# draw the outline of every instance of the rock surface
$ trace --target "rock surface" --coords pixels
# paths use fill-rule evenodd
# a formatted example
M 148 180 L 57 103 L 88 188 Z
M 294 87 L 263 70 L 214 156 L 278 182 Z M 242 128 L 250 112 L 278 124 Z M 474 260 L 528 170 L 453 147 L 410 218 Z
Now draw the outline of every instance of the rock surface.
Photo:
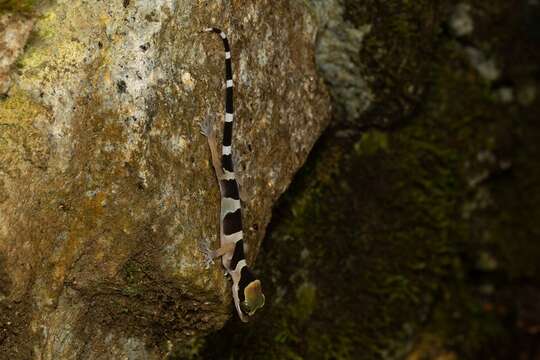
M 253 262 L 270 216 L 273 203 L 286 188 L 329 120 L 329 99 L 315 70 L 314 45 L 317 26 L 312 16 L 299 2 L 195 2 L 178 0 L 93 2 L 57 0 L 34 10 L 37 15 L 32 39 L 18 62 L 10 90 L 0 102 L 0 351 L 9 359 L 108 359 L 113 358 L 152 359 L 183 351 L 187 342 L 222 325 L 231 314 L 229 283 L 218 265 L 206 270 L 196 244 L 202 238 L 217 245 L 218 189 L 209 161 L 209 151 L 197 124 L 210 113 L 223 113 L 223 51 L 219 39 L 197 33 L 202 27 L 217 25 L 227 31 L 232 42 L 238 114 L 234 143 L 238 156 L 239 175 L 246 193 L 245 212 L 249 258 Z
M 8 91 L 11 84 L 10 74 L 13 64 L 21 53 L 30 33 L 33 24 L 33 20 L 24 16 L 20 16 L 11 13 L 7 14 L 0 14 L 0 96 L 4 96 Z
M 365 64 L 358 60 L 358 55 L 362 49 L 364 37 L 370 32 L 372 25 L 367 23 L 362 26 L 356 26 L 345 18 L 345 6 L 341 0 L 322 1 L 318 0 L 310 0 L 308 2 L 312 11 L 316 16 L 320 29 L 316 50 L 316 60 L 322 75 L 328 83 L 335 108 L 335 117 L 341 120 L 354 123 L 368 108 L 374 99 L 374 94 L 368 82 L 368 78 L 365 74 Z

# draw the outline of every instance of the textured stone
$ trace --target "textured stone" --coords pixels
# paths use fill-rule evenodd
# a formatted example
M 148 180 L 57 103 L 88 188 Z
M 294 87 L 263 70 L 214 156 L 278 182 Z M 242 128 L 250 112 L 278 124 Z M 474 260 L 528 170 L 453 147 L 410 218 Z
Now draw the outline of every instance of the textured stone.
M 6 336 L 0 344 L 0 351 L 11 359 L 106 359 L 115 358 L 148 359 L 159 358 L 222 324 L 231 314 L 229 282 L 218 265 L 205 270 L 203 257 L 196 248 L 200 238 L 217 245 L 219 196 L 205 139 L 199 132 L 199 122 L 209 113 L 223 114 L 223 48 L 218 38 L 198 32 L 205 26 L 219 26 L 228 32 L 232 43 L 238 113 L 234 142 L 237 152 L 239 175 L 245 191 L 245 222 L 250 261 L 254 260 L 276 199 L 284 191 L 329 120 L 329 99 L 315 70 L 314 43 L 318 24 L 299 2 L 197 2 L 176 0 L 95 2 L 58 0 L 39 9 L 32 42 L 20 59 L 11 89 L 0 103 L 0 319 Z M 221 130 L 221 115 L 215 129 Z
M 23 48 L 26 43 L 30 33 L 33 23 L 32 19 L 8 13 L 6 14 L 0 14 L 0 96 L 5 95 L 9 89 L 11 82 L 9 74 L 13 64 L 21 53 Z
M 358 27 L 344 19 L 344 8 L 343 1 L 337 0 L 326 1 L 318 0 L 309 0 L 309 4 L 318 21 L 320 30 L 316 51 L 316 60 L 322 74 L 327 82 L 335 105 L 338 118 L 352 122 L 358 119 L 371 104 L 374 97 L 372 90 L 363 72 L 364 65 L 357 60 L 364 38 L 371 31 L 371 23 Z

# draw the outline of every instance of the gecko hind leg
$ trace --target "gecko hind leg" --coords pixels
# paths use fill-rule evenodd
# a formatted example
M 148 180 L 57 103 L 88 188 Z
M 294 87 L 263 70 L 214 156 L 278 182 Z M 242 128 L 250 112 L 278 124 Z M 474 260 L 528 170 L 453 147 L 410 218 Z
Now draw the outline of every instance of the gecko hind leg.
M 208 268 L 212 264 L 214 264 L 214 260 L 228 253 L 232 253 L 235 247 L 235 243 L 227 243 L 216 250 L 211 250 L 209 245 L 209 241 L 199 240 L 198 245 L 199 251 L 203 253 L 205 257 L 205 268 Z

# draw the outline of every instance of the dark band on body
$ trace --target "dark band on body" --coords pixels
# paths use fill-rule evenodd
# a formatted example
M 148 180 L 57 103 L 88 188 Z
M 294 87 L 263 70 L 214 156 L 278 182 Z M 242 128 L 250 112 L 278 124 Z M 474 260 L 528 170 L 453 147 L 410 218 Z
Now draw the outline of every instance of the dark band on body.
M 233 253 L 233 257 L 231 259 L 230 267 L 231 269 L 235 269 L 239 261 L 245 259 L 244 249 L 244 245 L 243 240 L 240 240 L 235 243 L 235 248 Z
M 222 180 L 221 182 L 224 193 L 222 197 L 229 198 L 236 200 L 239 200 L 239 191 L 237 182 L 233 179 L 229 180 Z
M 242 230 L 242 224 L 241 209 L 237 209 L 236 211 L 232 212 L 226 213 L 223 220 L 223 231 L 224 235 L 231 235 L 238 232 Z
M 233 166 L 232 155 L 222 155 L 222 165 L 223 169 L 229 171 L 229 172 L 233 172 L 234 170 Z

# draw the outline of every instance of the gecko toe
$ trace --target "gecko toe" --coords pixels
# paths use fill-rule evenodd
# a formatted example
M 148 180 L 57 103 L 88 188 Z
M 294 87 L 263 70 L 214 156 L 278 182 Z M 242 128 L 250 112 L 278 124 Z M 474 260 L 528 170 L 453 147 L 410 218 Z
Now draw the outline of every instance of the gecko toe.
M 214 264 L 214 261 L 212 253 L 214 253 L 210 250 L 209 243 L 207 240 L 199 240 L 198 243 L 198 250 L 204 255 L 204 259 L 205 269 L 207 269 L 212 265 Z
M 199 125 L 200 127 L 200 133 L 205 136 L 208 137 L 209 137 L 213 134 L 213 130 L 211 118 L 210 117 L 206 117 Z

